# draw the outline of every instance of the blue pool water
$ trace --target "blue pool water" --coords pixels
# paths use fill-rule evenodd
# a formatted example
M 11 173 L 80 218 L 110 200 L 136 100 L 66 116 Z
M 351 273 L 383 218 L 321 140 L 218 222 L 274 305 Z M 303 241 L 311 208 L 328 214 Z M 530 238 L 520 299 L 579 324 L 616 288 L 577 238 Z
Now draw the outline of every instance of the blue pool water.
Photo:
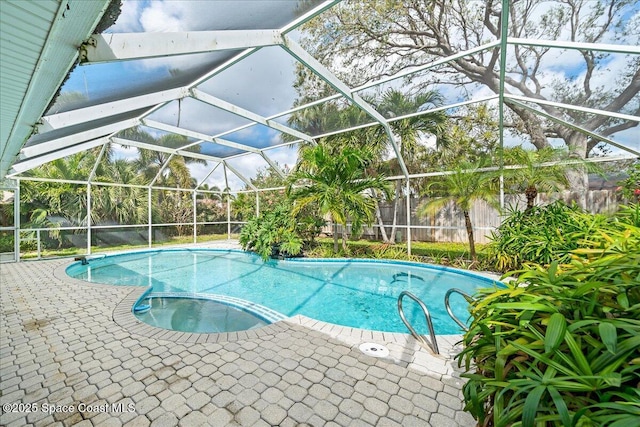
M 152 294 L 171 293 L 186 296 L 198 294 L 223 295 L 249 301 L 276 311 L 286 316 L 301 314 L 319 320 L 340 325 L 379 331 L 408 333 L 397 312 L 397 298 L 401 292 L 407 290 L 425 302 L 430 310 L 436 334 L 458 334 L 462 331 L 450 318 L 444 307 L 444 295 L 448 289 L 456 287 L 472 295 L 478 288 L 496 285 L 492 280 L 460 270 L 409 262 L 347 259 L 332 260 L 302 259 L 264 262 L 255 254 L 231 250 L 162 250 L 117 255 L 91 260 L 87 266 L 76 262 L 66 270 L 70 276 L 92 282 L 119 285 L 152 286 Z M 424 317 L 418 305 L 406 298 L 403 303 L 407 317 L 419 333 L 426 333 Z M 461 296 L 454 294 L 451 299 L 452 310 L 463 320 L 468 319 L 467 304 Z
M 268 325 L 269 321 L 251 312 L 220 302 L 202 298 L 154 297 L 145 300 L 150 305 L 150 309 L 135 314 L 139 319 L 151 325 L 162 328 L 185 332 L 204 333 L 215 333 L 240 331 L 253 329 Z

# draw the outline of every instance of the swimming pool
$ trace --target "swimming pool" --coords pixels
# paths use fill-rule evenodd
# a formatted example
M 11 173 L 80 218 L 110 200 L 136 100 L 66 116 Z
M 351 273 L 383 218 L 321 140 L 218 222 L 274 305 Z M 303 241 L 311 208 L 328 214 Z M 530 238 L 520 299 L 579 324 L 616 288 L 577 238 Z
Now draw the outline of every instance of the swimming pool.
M 319 320 L 344 326 L 387 332 L 408 333 L 397 312 L 397 299 L 401 291 L 409 291 L 425 302 L 431 312 L 434 328 L 437 334 L 457 334 L 462 331 L 450 318 L 444 307 L 444 295 L 448 289 L 455 287 L 472 294 L 479 288 L 497 285 L 493 280 L 465 271 L 418 263 L 356 259 L 296 259 L 264 262 L 255 254 L 234 250 L 192 250 L 185 249 L 137 252 L 92 259 L 86 266 L 76 262 L 66 269 L 70 276 L 91 282 L 119 285 L 151 286 L 151 295 L 169 293 L 183 295 L 222 295 L 251 302 L 288 316 L 299 314 Z M 424 317 L 417 304 L 405 300 L 405 313 L 418 332 L 425 333 Z M 463 320 L 468 318 L 467 303 L 460 295 L 451 298 L 453 312 Z

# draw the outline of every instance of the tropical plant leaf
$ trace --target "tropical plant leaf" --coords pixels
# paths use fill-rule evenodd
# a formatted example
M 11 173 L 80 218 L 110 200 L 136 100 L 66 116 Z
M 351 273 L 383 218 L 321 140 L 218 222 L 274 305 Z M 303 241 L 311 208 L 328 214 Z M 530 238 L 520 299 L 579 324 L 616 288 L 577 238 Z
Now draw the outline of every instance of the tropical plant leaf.
M 615 354 L 617 347 L 617 332 L 616 327 L 612 324 L 608 322 L 603 322 L 599 324 L 598 328 L 601 339 L 607 349 L 610 353 Z
M 543 385 L 539 385 L 530 392 L 525 400 L 523 409 L 522 422 L 522 427 L 533 427 L 538 409 L 539 402 L 547 387 Z
M 550 318 L 547 326 L 544 343 L 545 349 L 545 353 L 549 353 L 556 350 L 562 342 L 563 342 L 567 327 L 567 323 L 565 317 L 560 313 L 553 313 Z

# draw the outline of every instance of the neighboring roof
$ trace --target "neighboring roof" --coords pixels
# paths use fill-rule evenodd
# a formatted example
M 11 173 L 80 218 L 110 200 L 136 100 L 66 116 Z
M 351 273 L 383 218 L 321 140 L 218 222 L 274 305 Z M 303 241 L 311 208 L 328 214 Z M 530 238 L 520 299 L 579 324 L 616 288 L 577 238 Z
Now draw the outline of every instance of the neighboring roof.
M 0 1 L 0 89 L 1 99 L 0 120 L 0 179 L 4 178 L 26 140 L 33 133 L 34 126 L 47 107 L 78 57 L 78 47 L 91 35 L 109 4 L 110 0 L 92 0 L 71 2 L 66 0 L 41 0 L 37 1 Z
M 276 154 L 299 142 L 312 143 L 320 137 L 361 127 L 378 125 L 385 129 L 405 177 L 409 176 L 389 124 L 403 117 L 387 118 L 364 100 L 365 95 L 402 84 L 404 77 L 432 71 L 429 64 L 353 88 L 348 86 L 300 46 L 296 29 L 338 4 L 340 0 L 242 0 L 241 5 L 235 0 L 160 2 L 126 0 L 122 8 L 145 10 L 147 23 L 154 12 L 157 26 L 143 28 L 142 19 L 135 22 L 119 19 L 106 33 L 92 35 L 110 0 L 44 0 L 37 2 L 1 2 L 2 80 L 2 144 L 0 182 L 7 174 L 17 177 L 47 162 L 98 147 L 115 151 L 125 158 L 135 151 L 151 150 L 193 159 L 202 170 L 195 189 L 217 174 L 225 180 L 235 175 L 237 183 L 252 186 L 240 166 L 262 167 L 271 166 L 278 170 Z M 332 102 L 360 107 L 367 121 L 306 133 L 289 123 L 292 111 L 304 109 L 291 85 L 300 69 L 317 76 L 325 87 L 318 91 L 326 98 L 309 100 L 309 106 Z M 504 94 L 478 98 L 456 93 L 445 108 L 454 108 L 475 103 L 501 101 L 508 95 Z M 508 94 L 509 100 L 550 120 L 558 120 L 532 106 L 548 101 L 531 99 L 517 94 Z M 535 44 L 561 49 L 593 49 L 593 45 L 565 40 L 541 40 Z M 508 43 L 527 44 L 521 39 L 490 40 L 465 52 L 469 55 L 498 47 L 506 49 Z M 608 50 L 619 53 L 640 53 L 638 46 L 607 45 Z M 79 62 L 55 102 L 50 104 L 70 69 Z M 639 150 L 602 137 L 602 141 L 637 154 Z M 183 145 L 177 146 L 166 138 L 178 134 Z M 627 120 L 628 115 L 609 111 L 608 116 Z M 122 133 L 136 127 L 147 134 Z M 408 114 L 404 117 L 429 113 L 426 109 Z M 566 104 L 551 103 L 560 108 L 574 108 Z M 594 110 L 577 106 L 579 110 L 591 114 Z M 563 124 L 580 131 L 579 125 Z M 186 14 L 191 19 L 178 22 Z

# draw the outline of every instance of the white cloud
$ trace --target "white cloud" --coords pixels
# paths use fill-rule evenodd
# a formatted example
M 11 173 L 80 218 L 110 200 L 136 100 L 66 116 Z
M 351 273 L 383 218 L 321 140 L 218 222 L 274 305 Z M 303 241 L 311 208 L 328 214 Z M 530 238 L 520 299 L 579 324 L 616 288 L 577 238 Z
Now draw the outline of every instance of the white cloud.
M 265 153 L 269 158 L 278 163 L 281 169 L 292 169 L 295 164 L 296 164 L 298 156 L 298 144 L 293 144 L 293 145 L 267 150 Z
M 148 7 L 144 8 L 140 16 L 140 22 L 145 32 L 170 32 L 185 31 L 187 24 L 183 17 L 184 7 L 181 2 L 151 1 Z
M 137 148 L 133 147 L 125 147 L 118 144 L 111 144 L 112 150 L 112 159 L 124 159 L 130 161 L 137 159 L 139 156 L 139 152 Z
M 120 33 L 137 32 L 142 30 L 139 18 L 142 4 L 136 1 L 126 1 L 122 3 L 121 12 L 115 24 L 107 32 Z

